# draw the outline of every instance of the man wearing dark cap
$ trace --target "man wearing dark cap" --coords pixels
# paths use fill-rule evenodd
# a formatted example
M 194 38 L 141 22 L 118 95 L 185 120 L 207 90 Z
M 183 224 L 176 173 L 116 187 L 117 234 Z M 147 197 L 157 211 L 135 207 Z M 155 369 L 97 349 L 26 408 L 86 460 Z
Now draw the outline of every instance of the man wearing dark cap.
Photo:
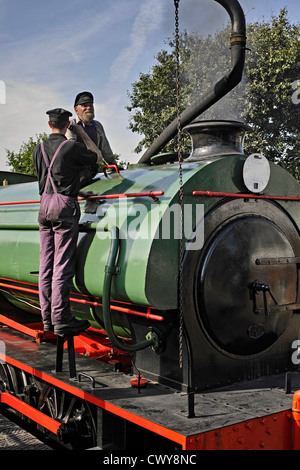
M 116 165 L 116 162 L 111 148 L 107 138 L 102 124 L 94 119 L 95 114 L 94 109 L 94 98 L 91 92 L 85 91 L 77 95 L 74 102 L 74 109 L 77 115 L 76 119 L 70 122 L 73 124 L 79 124 L 101 152 L 104 160 L 107 164 Z M 81 187 L 88 185 L 91 181 L 98 171 L 98 164 L 94 165 L 87 165 L 84 170 L 81 171 Z M 76 140 L 83 143 L 81 137 L 72 132 L 68 129 L 66 137 L 71 140 Z
M 86 165 L 95 165 L 101 156 L 88 149 L 82 144 L 67 139 L 65 133 L 70 124 L 69 117 L 73 115 L 60 107 L 46 112 L 50 117 L 48 122 L 52 131 L 48 139 L 36 146 L 33 151 L 33 159 L 38 179 L 39 191 L 41 197 L 40 208 L 38 217 L 40 236 L 39 292 L 41 311 L 45 331 L 53 330 L 55 334 L 64 335 L 77 334 L 89 327 L 89 322 L 76 320 L 71 314 L 69 296 L 69 283 L 75 272 L 75 256 L 77 241 L 80 210 L 77 198 L 80 190 L 80 170 Z

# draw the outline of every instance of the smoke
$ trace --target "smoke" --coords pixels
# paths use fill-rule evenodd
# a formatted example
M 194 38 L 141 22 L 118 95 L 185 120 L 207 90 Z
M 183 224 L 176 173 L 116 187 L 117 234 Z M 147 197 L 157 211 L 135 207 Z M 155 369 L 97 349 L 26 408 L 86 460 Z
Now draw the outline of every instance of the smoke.
M 204 37 L 227 25 L 229 18 L 227 13 L 223 7 L 217 3 L 211 0 L 186 0 L 180 4 L 180 17 L 181 30 L 185 29 L 189 32 L 196 32 L 201 33 Z
M 182 0 L 179 4 L 179 21 L 181 30 L 186 30 L 190 33 L 195 32 L 200 33 L 205 37 L 210 34 L 214 34 L 218 30 L 222 29 L 228 24 L 229 18 L 225 9 L 215 0 Z M 283 7 L 287 7 L 289 13 L 292 18 L 299 18 L 299 2 L 292 0 L 263 0 L 238 0 L 244 12 L 247 23 L 266 20 L 270 19 L 272 15 L 277 15 Z M 171 36 L 174 30 L 174 15 L 168 15 L 165 19 L 163 27 L 167 34 Z

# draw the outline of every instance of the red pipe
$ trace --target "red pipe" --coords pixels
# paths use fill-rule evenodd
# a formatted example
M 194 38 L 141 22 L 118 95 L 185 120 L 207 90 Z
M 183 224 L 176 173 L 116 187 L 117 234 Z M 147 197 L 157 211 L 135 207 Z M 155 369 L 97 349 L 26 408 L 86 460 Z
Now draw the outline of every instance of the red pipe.
M 149 192 L 139 193 L 129 193 L 113 194 L 96 196 L 90 196 L 88 199 L 94 200 L 99 199 L 110 199 L 114 198 L 131 197 L 150 197 L 155 201 L 157 200 L 157 196 L 161 196 L 165 193 L 162 191 L 147 191 Z M 83 198 L 79 198 L 79 200 L 85 199 Z
M 6 205 L 23 204 L 40 203 L 40 200 L 30 200 L 28 201 L 20 201 L 4 202 L 0 202 L 0 205 Z
M 150 197 L 155 201 L 158 199 L 157 196 L 161 196 L 165 193 L 162 191 L 147 191 L 149 192 L 139 193 L 131 193 L 115 194 L 105 195 L 95 196 L 91 196 L 87 198 L 83 198 L 79 197 L 78 200 L 83 201 L 81 200 L 92 199 L 109 199 L 125 197 Z M 0 205 L 8 205 L 27 204 L 40 203 L 40 200 L 28 200 L 26 201 L 16 201 L 4 202 L 0 202 Z
M 155 315 L 150 313 L 150 307 L 148 307 L 147 312 L 147 313 L 140 312 L 129 309 L 123 307 L 111 306 L 110 308 L 113 310 L 120 311 L 122 312 L 140 316 L 150 319 L 161 321 L 164 320 L 162 316 Z M 71 298 L 70 296 L 70 300 L 79 303 L 87 304 L 89 305 L 102 307 L 102 304 L 97 302 L 85 300 L 86 299 L 79 299 Z
M 228 193 L 222 192 L 202 191 L 193 191 L 192 195 L 196 196 L 215 197 L 231 197 L 249 199 L 247 198 L 260 199 L 264 199 L 283 200 L 296 201 L 300 201 L 300 196 L 295 197 L 281 196 L 274 196 L 260 195 L 250 194 Z
M 20 287 L 8 284 L 2 283 L 0 283 L 0 286 L 3 287 L 13 288 L 13 289 L 22 291 L 30 293 L 38 294 L 38 290 L 31 289 L 23 287 Z
M 140 312 L 122 307 L 112 306 L 111 307 L 112 310 L 121 311 L 121 312 L 135 315 L 144 317 L 145 318 L 159 321 L 163 321 L 165 319 L 161 316 L 155 315 L 150 313 L 150 307 L 148 307 L 147 312 L 148 313 Z M 13 285 L 4 283 L 0 283 L 0 287 L 5 287 L 21 291 L 31 293 L 38 295 L 39 291 L 37 290 Z M 81 303 L 89 305 L 102 307 L 102 304 L 97 302 L 85 300 L 86 299 L 78 299 L 71 297 L 70 296 L 70 301 L 78 303 Z

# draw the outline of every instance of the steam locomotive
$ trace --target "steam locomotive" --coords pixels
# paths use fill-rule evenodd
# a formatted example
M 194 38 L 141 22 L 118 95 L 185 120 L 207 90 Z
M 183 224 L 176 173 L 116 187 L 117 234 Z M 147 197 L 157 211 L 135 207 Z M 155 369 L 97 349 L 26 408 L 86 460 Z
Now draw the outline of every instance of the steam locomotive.
M 85 190 L 94 192 L 87 202 L 81 201 L 82 213 L 76 263 L 76 274 L 71 285 L 71 304 L 74 317 L 89 319 L 92 328 L 64 343 L 70 354 L 62 368 L 63 350 L 54 334 L 42 330 L 38 296 L 39 236 L 37 220 L 39 198 L 37 182 L 27 180 L 26 176 L 1 172 L 1 179 L 8 183 L 0 188 L 0 361 L 0 404 L 2 410 L 11 410 L 45 439 L 71 449 L 113 449 L 174 450 L 267 448 L 280 449 L 300 448 L 297 392 L 291 409 L 291 391 L 298 391 L 298 363 L 296 351 L 300 321 L 299 279 L 300 241 L 299 184 L 289 173 L 260 154 L 244 155 L 243 144 L 249 126 L 237 121 L 195 121 L 196 117 L 236 86 L 241 79 L 245 56 L 246 32 L 243 12 L 237 0 L 215 0 L 228 11 L 232 24 L 231 49 L 232 67 L 228 74 L 201 98 L 184 111 L 180 117 L 184 132 L 191 136 L 192 153 L 178 161 L 178 154 L 160 153 L 166 143 L 177 134 L 177 121 L 173 122 L 149 148 L 138 163 L 120 172 L 99 174 Z

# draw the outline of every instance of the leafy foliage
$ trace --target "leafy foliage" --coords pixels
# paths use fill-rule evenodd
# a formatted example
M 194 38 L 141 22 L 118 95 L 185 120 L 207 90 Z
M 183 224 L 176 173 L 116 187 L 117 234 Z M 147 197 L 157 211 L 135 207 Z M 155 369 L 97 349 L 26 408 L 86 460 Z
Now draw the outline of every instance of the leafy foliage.
M 295 176 L 299 178 L 298 165 L 298 160 L 300 153 L 299 128 L 300 118 L 300 107 L 295 104 L 292 99 L 292 85 L 300 75 L 300 27 L 289 23 L 287 16 L 287 10 L 283 9 L 277 18 L 273 17 L 270 23 L 257 24 L 252 26 L 252 53 L 249 59 L 246 69 L 248 84 L 246 89 L 247 101 L 245 112 L 246 119 L 253 129 L 247 141 L 246 150 L 250 152 L 258 151 L 264 154 L 269 160 L 277 162 L 282 166 L 290 170 Z
M 295 82 L 300 76 L 300 26 L 291 24 L 288 18 L 287 9 L 282 9 L 278 17 L 272 17 L 269 22 L 254 23 L 247 26 L 247 50 L 243 80 L 239 85 L 199 117 L 200 120 L 213 119 L 242 120 L 251 126 L 253 130 L 248 136 L 245 145 L 246 153 L 263 153 L 269 160 L 274 161 L 293 172 L 298 178 L 298 156 L 300 152 L 299 132 L 300 110 L 299 100 L 292 100 Z M 144 147 L 148 147 L 176 117 L 175 46 L 174 39 L 167 40 L 168 50 L 161 51 L 157 56 L 157 62 L 150 73 L 141 74 L 139 80 L 132 85 L 132 90 L 128 95 L 131 104 L 127 108 L 130 113 L 129 124 L 131 130 L 144 136 L 134 151 L 140 152 Z M 229 25 L 213 36 L 203 37 L 198 33 L 188 34 L 184 32 L 180 34 L 181 102 L 184 109 L 226 74 L 230 69 L 230 60 L 229 41 L 231 26 Z M 174 151 L 177 145 L 173 140 L 163 151 Z
M 132 131 L 144 135 L 135 150 L 138 154 L 144 146 L 149 146 L 153 141 L 162 131 L 176 116 L 176 95 L 174 91 L 176 88 L 175 78 L 176 64 L 174 51 L 169 53 L 163 49 L 156 57 L 157 63 L 153 68 L 152 73 L 141 74 L 139 81 L 133 84 L 132 93 L 128 95 L 132 105 L 125 108 L 130 112 L 134 111 L 130 118 L 129 127 Z
M 33 160 L 33 148 L 37 145 L 42 141 L 46 140 L 49 136 L 48 134 L 44 133 L 35 136 L 37 137 L 34 140 L 31 136 L 27 143 L 23 143 L 19 151 L 15 152 L 6 149 L 7 157 L 7 165 L 12 167 L 13 172 L 16 172 L 36 176 Z M 119 169 L 124 169 L 126 166 L 126 162 L 120 160 L 120 155 L 114 154 Z M 103 171 L 104 163 L 100 162 L 99 165 L 99 172 Z
M 33 151 L 34 147 L 42 141 L 48 139 L 48 133 L 37 134 L 34 140 L 31 136 L 27 143 L 23 143 L 19 151 L 20 152 L 14 152 L 6 149 L 7 155 L 7 165 L 12 167 L 13 171 L 16 172 L 36 176 L 33 160 Z

